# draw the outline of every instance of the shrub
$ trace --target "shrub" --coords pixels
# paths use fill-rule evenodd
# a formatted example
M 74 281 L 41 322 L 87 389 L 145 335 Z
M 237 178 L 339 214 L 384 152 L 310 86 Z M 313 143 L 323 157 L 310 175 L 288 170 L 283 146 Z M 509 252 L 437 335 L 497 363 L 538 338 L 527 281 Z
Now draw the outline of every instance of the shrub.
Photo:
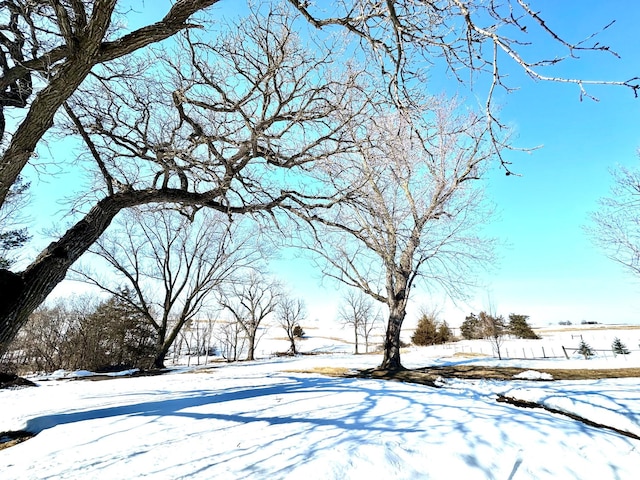
M 22 371 L 53 371 L 59 369 L 111 370 L 130 367 L 149 368 L 154 360 L 155 352 L 156 333 L 145 318 L 120 298 L 114 296 L 98 305 L 91 297 L 83 297 L 75 299 L 64 299 L 52 306 L 43 306 L 36 310 L 11 346 L 9 353 L 19 352 L 18 365 Z M 126 296 L 128 292 L 124 291 L 119 293 Z
M 300 325 L 296 325 L 293 330 L 293 336 L 297 338 L 302 338 L 305 334 L 305 333 Z
M 618 354 L 625 355 L 629 354 L 630 352 L 624 343 L 617 337 L 613 340 L 612 347 L 612 349 L 614 353 L 614 354 Z

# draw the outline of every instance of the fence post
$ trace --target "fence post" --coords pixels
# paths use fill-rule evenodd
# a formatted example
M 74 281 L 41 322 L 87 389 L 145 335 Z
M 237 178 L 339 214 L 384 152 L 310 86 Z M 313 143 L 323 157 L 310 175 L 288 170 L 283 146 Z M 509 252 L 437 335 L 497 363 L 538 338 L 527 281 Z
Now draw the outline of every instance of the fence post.
M 568 361 L 569 357 L 567 353 L 566 349 L 563 345 L 562 348 L 565 356 Z
M 544 351 L 544 346 L 540 347 L 542 348 L 543 358 L 546 358 L 545 349 Z

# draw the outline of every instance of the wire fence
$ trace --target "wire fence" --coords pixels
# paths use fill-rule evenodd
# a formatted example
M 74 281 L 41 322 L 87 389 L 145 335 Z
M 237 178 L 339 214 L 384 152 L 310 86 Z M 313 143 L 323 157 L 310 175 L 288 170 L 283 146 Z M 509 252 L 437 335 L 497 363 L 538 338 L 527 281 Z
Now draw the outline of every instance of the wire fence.
M 501 359 L 525 360 L 568 359 L 585 358 L 580 352 L 580 348 L 567 347 L 560 344 L 532 344 L 527 346 L 517 345 L 502 345 L 500 348 L 500 355 Z M 475 356 L 480 355 L 499 358 L 493 346 L 488 341 L 484 344 L 477 342 L 478 343 L 460 345 L 455 343 L 439 346 L 443 350 L 448 350 L 449 354 L 452 349 L 454 354 Z M 612 348 L 604 349 L 591 348 L 593 354 L 590 358 L 609 359 L 613 359 L 621 357 L 626 360 L 627 354 L 616 353 Z M 640 352 L 640 349 L 627 349 L 629 353 Z

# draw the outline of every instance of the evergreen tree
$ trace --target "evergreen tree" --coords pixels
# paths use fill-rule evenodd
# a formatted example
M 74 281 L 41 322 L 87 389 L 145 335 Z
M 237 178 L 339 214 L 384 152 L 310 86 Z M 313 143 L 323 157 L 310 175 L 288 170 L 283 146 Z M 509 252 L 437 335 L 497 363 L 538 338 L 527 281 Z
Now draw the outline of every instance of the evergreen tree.
M 583 340 L 581 340 L 581 341 L 578 348 L 578 353 L 579 353 L 585 357 L 585 359 L 589 359 L 591 357 L 595 355 L 595 353 L 591 347 Z
M 417 327 L 412 336 L 411 340 L 414 345 L 425 346 L 437 344 L 437 335 L 438 325 L 436 319 L 430 315 L 423 314 L 418 322 Z
M 73 345 L 76 352 L 75 368 L 84 368 L 94 370 L 117 368 L 151 368 L 155 353 L 156 333 L 144 315 L 134 308 L 127 300 L 132 297 L 133 293 L 130 289 L 124 289 L 98 305 L 94 312 L 79 321 L 69 335 L 69 342 Z
M 444 321 L 438 325 L 437 331 L 436 338 L 438 344 L 442 344 L 451 341 L 453 338 L 453 334 L 446 321 Z
M 427 314 L 423 314 L 421 318 L 419 319 L 417 327 L 411 338 L 411 341 L 414 345 L 425 346 L 445 343 L 451 340 L 452 336 L 451 331 L 446 322 L 439 322 L 433 315 Z
M 464 339 L 472 340 L 473 339 L 480 339 L 484 338 L 482 325 L 479 319 L 475 314 L 471 313 L 471 314 L 467 316 L 461 326 L 461 334 Z
M 612 348 L 614 354 L 618 354 L 625 355 L 629 354 L 630 352 L 624 343 L 617 337 L 613 339 Z
M 513 335 L 519 338 L 528 339 L 540 339 L 540 337 L 533 331 L 528 323 L 529 316 L 525 315 L 511 314 L 509 316 L 508 332 Z

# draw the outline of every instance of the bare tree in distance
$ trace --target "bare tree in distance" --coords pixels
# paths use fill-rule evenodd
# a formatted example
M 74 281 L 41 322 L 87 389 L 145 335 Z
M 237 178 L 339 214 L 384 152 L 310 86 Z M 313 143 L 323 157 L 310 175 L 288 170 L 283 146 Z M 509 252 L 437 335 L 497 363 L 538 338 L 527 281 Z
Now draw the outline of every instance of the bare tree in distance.
M 501 349 L 505 339 L 505 335 L 507 332 L 506 324 L 504 318 L 493 313 L 488 313 L 483 311 L 478 314 L 478 319 L 483 332 L 484 336 L 489 342 L 495 355 L 497 355 L 500 361 L 502 358 L 502 351 Z
M 235 323 L 241 327 L 247 339 L 247 360 L 255 360 L 255 351 L 262 334 L 266 331 L 264 321 L 276 311 L 282 294 L 281 285 L 277 282 L 255 272 L 242 279 L 238 280 L 232 285 L 224 289 L 221 293 L 219 302 L 232 316 Z
M 207 364 L 209 357 L 215 349 L 212 343 L 213 332 L 216 325 L 216 320 L 212 315 L 211 311 L 202 311 L 199 318 L 194 318 L 187 322 L 180 331 L 178 340 L 173 343 L 173 353 L 174 363 L 183 355 L 185 346 L 188 359 L 187 364 L 191 365 L 191 357 L 196 356 L 196 365 L 200 365 L 200 357 L 204 356 L 204 364 Z
M 592 224 L 585 229 L 594 243 L 612 260 L 623 266 L 626 270 L 637 277 L 640 277 L 640 168 L 631 169 L 620 166 L 612 171 L 613 184 L 609 196 L 600 200 L 598 210 L 591 215 Z
M 365 352 L 368 353 L 370 335 L 379 320 L 379 314 L 370 298 L 358 290 L 350 289 L 344 296 L 338 312 L 339 321 L 344 325 L 352 328 L 354 333 L 355 354 L 359 353 L 359 340 L 361 336 L 365 344 Z
M 236 321 L 219 321 L 215 333 L 215 338 L 217 339 L 221 356 L 230 363 L 239 360 L 246 347 L 246 337 L 240 324 Z
M 185 325 L 197 319 L 214 300 L 213 295 L 223 283 L 229 281 L 241 270 L 249 267 L 258 261 L 260 254 L 254 243 L 255 232 L 236 222 L 229 222 L 224 215 L 211 212 L 200 212 L 193 222 L 176 212 L 167 211 L 130 210 L 119 223 L 119 227 L 100 239 L 91 250 L 92 254 L 105 261 L 115 274 L 115 278 L 106 278 L 89 269 L 75 269 L 77 277 L 104 290 L 128 303 L 145 317 L 157 334 L 156 356 L 153 364 L 154 368 L 164 368 L 164 358 Z M 124 282 L 135 293 L 131 296 L 122 297 L 120 286 Z
M 369 353 L 372 337 L 373 332 L 375 332 L 379 327 L 384 325 L 382 314 L 378 308 L 373 312 L 373 316 L 366 318 L 364 322 L 362 322 L 360 332 L 361 336 L 364 340 L 365 348 L 365 353 Z
M 299 298 L 294 298 L 284 293 L 280 298 L 276 310 L 277 320 L 280 326 L 285 330 L 290 346 L 289 352 L 294 356 L 298 354 L 298 350 L 296 344 L 299 340 L 297 333 L 301 323 L 306 317 L 306 307 L 303 299 Z
M 472 268 L 490 261 L 493 242 L 478 235 L 477 227 L 488 219 L 489 212 L 478 182 L 492 156 L 484 119 L 473 114 L 457 112 L 454 102 L 434 98 L 411 118 L 399 115 L 380 116 L 361 126 L 353 133 L 360 141 L 359 153 L 324 166 L 323 172 L 331 181 L 351 192 L 346 200 L 335 209 L 310 208 L 305 218 L 326 228 L 318 229 L 314 244 L 305 244 L 320 260 L 322 268 L 327 275 L 366 294 L 387 306 L 389 311 L 381 368 L 394 370 L 402 368 L 400 360 L 400 333 L 411 291 L 416 280 L 420 279 L 425 284 L 442 288 L 452 297 L 463 296 L 467 287 L 474 284 Z
M 237 204 L 226 197 L 234 190 L 229 181 L 256 159 L 286 169 L 311 162 L 317 151 L 283 152 L 273 144 L 286 143 L 276 134 L 262 131 L 274 125 L 261 117 L 246 141 L 221 150 L 217 141 L 225 136 L 210 131 L 200 135 L 199 115 L 216 118 L 206 125 L 238 126 L 258 112 L 279 112 L 271 118 L 294 125 L 299 139 L 309 131 L 300 125 L 314 117 L 328 132 L 335 128 L 325 117 L 300 115 L 308 101 L 297 102 L 294 111 L 278 108 L 267 100 L 267 108 L 243 109 L 239 124 L 220 117 L 243 104 L 238 97 L 226 96 L 231 102 L 215 108 L 194 97 L 195 89 L 179 86 L 163 97 L 179 111 L 183 125 L 193 129 L 179 134 L 171 127 L 148 143 L 126 142 L 118 146 L 129 153 L 111 156 L 104 152 L 95 136 L 104 135 L 112 127 L 90 119 L 86 111 L 77 110 L 80 97 L 85 96 L 87 110 L 94 108 L 102 95 L 85 82 L 90 77 L 118 95 L 148 100 L 152 99 L 127 92 L 137 83 L 150 81 L 149 75 L 136 81 L 137 69 L 132 67 L 132 54 L 186 29 L 192 32 L 205 23 L 190 19 L 219 0 L 177 0 L 159 22 L 128 32 L 120 28 L 128 12 L 118 0 L 85 0 L 38 2 L 27 0 L 4 0 L 4 20 L 0 26 L 0 108 L 0 133 L 4 133 L 0 150 L 0 207 L 27 164 L 35 161 L 38 146 L 46 141 L 55 148 L 59 138 L 47 136 L 62 106 L 74 125 L 76 135 L 85 142 L 102 187 L 91 186 L 79 194 L 84 201 L 84 217 L 56 239 L 22 271 L 0 270 L 0 289 L 9 295 L 0 309 L 0 352 L 13 337 L 29 316 L 63 278 L 72 264 L 97 240 L 120 210 L 147 203 L 197 205 L 237 213 L 271 210 L 292 195 L 288 189 L 259 203 Z M 523 0 L 496 2 L 452 0 L 417 3 L 413 0 L 335 0 L 328 9 L 305 1 L 289 0 L 288 4 L 311 26 L 321 31 L 309 36 L 316 46 L 341 36 L 332 34 L 340 28 L 353 43 L 345 50 L 364 55 L 371 74 L 387 79 L 388 92 L 399 107 L 417 103 L 405 86 L 420 83 L 428 86 L 422 67 L 426 65 L 452 73 L 463 85 L 474 85 L 475 73 L 486 73 L 491 78 L 486 97 L 488 129 L 500 156 L 500 123 L 491 105 L 496 87 L 511 88 L 505 81 L 504 60 L 513 61 L 532 79 L 577 84 L 582 95 L 590 96 L 585 87 L 592 83 L 624 86 L 635 92 L 639 89 L 637 77 L 624 81 L 597 81 L 548 75 L 549 67 L 589 51 L 616 55 L 586 32 L 586 40 L 568 41 Z M 277 58 L 255 53 L 244 40 L 272 26 L 275 1 L 263 3 L 259 21 L 249 28 L 247 20 L 238 25 L 236 39 L 225 42 L 250 58 Z M 193 83 L 219 88 L 223 98 L 230 83 L 240 91 L 269 96 L 270 88 L 253 88 L 235 83 L 240 76 L 215 76 L 216 68 L 201 68 L 202 78 Z M 223 165 L 201 179 L 192 165 L 188 138 L 213 154 Z M 530 32 L 546 34 L 552 41 L 530 60 Z M 262 65 L 258 61 L 253 66 L 266 66 L 263 87 L 273 84 L 273 72 L 291 73 L 276 63 Z M 64 151 L 59 161 L 63 170 L 81 171 L 86 165 L 76 163 L 76 157 Z M 134 137 L 147 128 L 152 109 L 146 109 L 140 122 L 132 120 Z M 193 42 L 186 52 L 194 58 L 193 51 L 218 42 L 214 32 L 204 42 Z M 276 42 L 271 52 L 288 52 L 277 39 L 289 41 L 291 37 L 279 31 L 269 39 Z M 127 109 L 114 103 L 106 119 L 129 117 Z M 255 175 L 248 186 L 260 189 L 275 177 Z M 311 78 L 330 78 L 322 68 L 305 66 Z M 140 173 L 146 180 L 142 183 L 137 175 L 138 159 L 149 162 Z M 127 135 L 119 134 L 103 140 L 112 146 Z M 316 84 L 317 98 L 339 98 L 340 94 L 330 97 Z M 177 64 L 186 64 L 181 51 L 173 55 Z M 5 114 L 11 115 L 17 121 L 5 123 Z M 289 85 L 303 85 L 298 76 Z M 158 77 L 158 62 L 150 60 Z M 508 160 L 500 159 L 509 175 Z M 288 89 L 278 90 L 287 100 Z M 88 98 L 79 88 L 92 93 Z M 335 106 L 327 102 L 327 112 Z M 172 124 L 162 119 L 156 124 Z

